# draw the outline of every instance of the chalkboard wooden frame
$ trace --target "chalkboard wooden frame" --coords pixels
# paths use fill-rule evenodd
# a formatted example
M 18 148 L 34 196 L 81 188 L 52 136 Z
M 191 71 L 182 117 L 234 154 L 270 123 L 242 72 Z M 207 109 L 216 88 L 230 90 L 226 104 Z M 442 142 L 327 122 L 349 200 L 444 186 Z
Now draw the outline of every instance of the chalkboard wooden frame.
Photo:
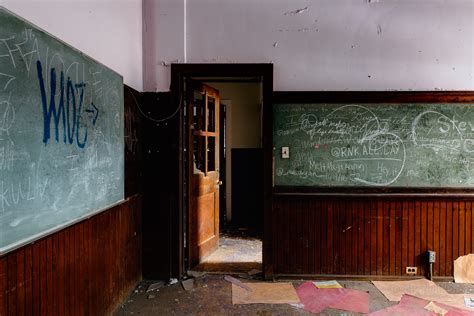
M 362 104 L 395 103 L 393 104 L 408 103 L 474 103 L 474 91 L 421 91 L 417 92 L 409 91 L 356 91 L 326 91 L 322 92 L 282 91 L 273 92 L 273 105 L 278 104 Z M 273 185 L 273 195 L 295 195 L 299 196 L 314 195 L 341 197 L 376 197 L 380 196 L 403 197 L 421 197 L 430 199 L 439 197 L 474 198 L 474 188 L 426 187 L 416 187 L 412 188 L 404 187 L 373 187 L 351 186 L 305 186 L 283 185 Z

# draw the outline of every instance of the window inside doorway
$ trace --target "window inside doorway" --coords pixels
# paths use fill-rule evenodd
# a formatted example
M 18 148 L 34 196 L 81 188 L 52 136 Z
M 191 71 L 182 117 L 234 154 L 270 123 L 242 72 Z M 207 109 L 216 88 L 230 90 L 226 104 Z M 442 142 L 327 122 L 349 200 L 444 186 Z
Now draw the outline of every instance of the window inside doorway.
M 194 174 L 201 172 L 205 174 L 211 171 L 216 171 L 215 154 L 215 135 L 212 134 L 216 132 L 215 120 L 216 122 L 216 112 L 215 105 L 216 103 L 214 98 L 205 94 L 194 92 L 194 103 L 192 104 L 193 108 L 192 112 L 194 117 L 193 124 L 194 133 L 193 144 Z

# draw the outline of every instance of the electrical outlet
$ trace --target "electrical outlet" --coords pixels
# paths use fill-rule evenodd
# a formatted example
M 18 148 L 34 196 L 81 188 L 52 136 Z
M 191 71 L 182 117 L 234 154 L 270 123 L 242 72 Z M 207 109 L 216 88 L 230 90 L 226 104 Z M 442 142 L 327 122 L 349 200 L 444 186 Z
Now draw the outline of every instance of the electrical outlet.
M 428 253 L 428 257 L 429 263 L 435 263 L 436 259 L 436 252 L 432 251 L 429 250 Z
M 409 275 L 416 275 L 417 273 L 417 267 L 406 267 L 406 274 Z

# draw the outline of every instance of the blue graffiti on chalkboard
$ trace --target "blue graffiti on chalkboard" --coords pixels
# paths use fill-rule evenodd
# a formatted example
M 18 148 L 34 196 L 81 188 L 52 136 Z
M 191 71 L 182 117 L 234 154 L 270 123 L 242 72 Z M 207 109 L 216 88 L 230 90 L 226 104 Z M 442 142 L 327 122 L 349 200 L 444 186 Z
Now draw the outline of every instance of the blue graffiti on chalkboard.
M 51 68 L 50 73 L 50 100 L 48 106 L 41 61 L 37 60 L 37 70 L 41 95 L 44 125 L 43 132 L 43 143 L 46 145 L 51 137 L 51 121 L 54 117 L 55 139 L 59 143 L 59 128 L 60 122 L 62 122 L 63 132 L 63 142 L 73 144 L 75 139 L 78 148 L 84 148 L 87 142 L 88 132 L 86 127 L 84 127 L 84 135 L 81 142 L 80 137 L 80 132 L 81 126 L 80 122 L 81 112 L 84 101 L 84 92 L 86 85 L 85 83 L 74 84 L 68 76 L 65 91 L 64 76 L 64 71 L 60 72 L 60 88 L 59 103 L 56 108 L 56 72 L 55 68 Z M 93 114 L 93 125 L 95 125 L 99 112 L 98 108 L 92 103 L 90 107 L 84 111 Z M 66 92 L 66 104 L 64 104 L 64 95 Z M 76 98 L 76 93 L 78 96 L 78 101 Z
M 93 102 L 91 102 L 91 107 L 88 109 L 86 109 L 86 112 L 92 114 L 93 118 L 92 120 L 94 127 L 99 113 L 99 109 L 95 106 Z

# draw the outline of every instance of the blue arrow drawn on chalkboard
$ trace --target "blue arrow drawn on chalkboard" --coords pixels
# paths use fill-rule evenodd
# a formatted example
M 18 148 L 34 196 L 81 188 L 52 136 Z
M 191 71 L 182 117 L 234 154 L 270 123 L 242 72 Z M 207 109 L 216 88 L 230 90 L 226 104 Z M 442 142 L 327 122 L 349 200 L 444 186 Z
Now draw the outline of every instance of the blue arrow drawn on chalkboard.
M 93 102 L 91 102 L 91 106 L 89 109 L 86 109 L 87 114 L 88 113 L 90 113 L 94 114 L 93 123 L 94 127 L 99 113 L 99 109 L 95 106 Z

